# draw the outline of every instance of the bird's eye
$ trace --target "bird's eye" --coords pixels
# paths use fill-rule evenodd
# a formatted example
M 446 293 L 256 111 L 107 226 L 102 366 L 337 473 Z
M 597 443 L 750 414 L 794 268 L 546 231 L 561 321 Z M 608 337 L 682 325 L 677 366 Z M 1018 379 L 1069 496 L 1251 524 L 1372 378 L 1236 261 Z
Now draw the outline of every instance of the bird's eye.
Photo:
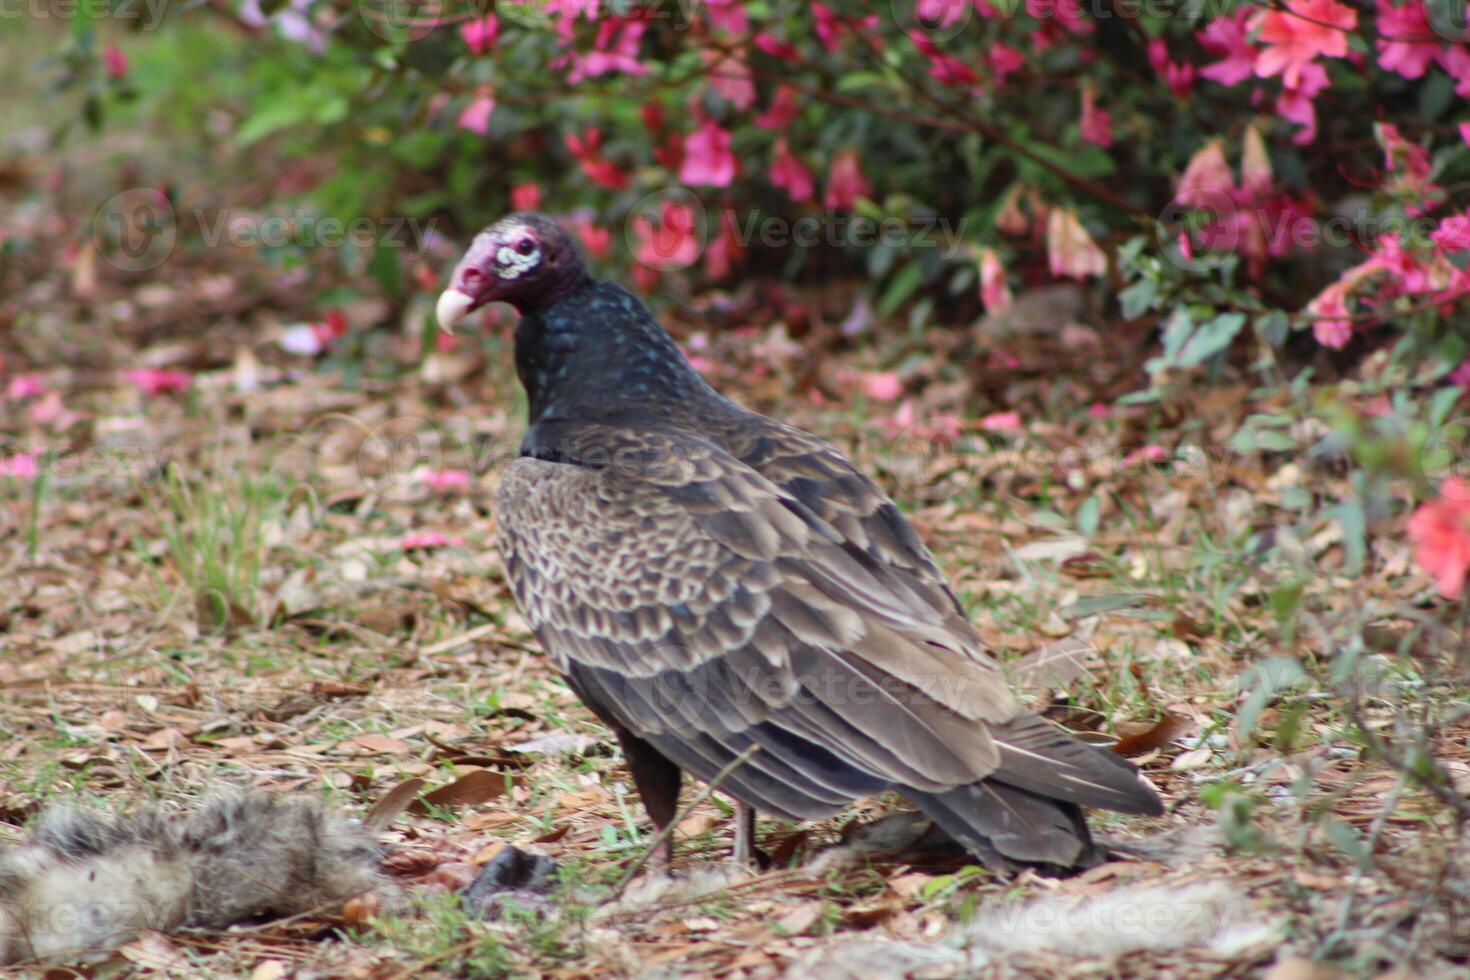
M 522 238 L 516 246 L 517 252 L 522 255 L 529 255 L 534 249 L 534 243 L 528 238 Z

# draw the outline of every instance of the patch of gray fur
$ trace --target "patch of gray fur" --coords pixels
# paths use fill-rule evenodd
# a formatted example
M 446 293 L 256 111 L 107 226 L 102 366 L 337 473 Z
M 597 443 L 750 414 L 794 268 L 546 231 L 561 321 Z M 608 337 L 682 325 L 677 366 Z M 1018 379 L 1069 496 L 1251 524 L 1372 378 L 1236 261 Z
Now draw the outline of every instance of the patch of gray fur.
M 59 807 L 46 811 L 35 823 L 30 841 L 0 852 L 0 964 L 29 959 L 50 960 L 114 948 L 145 928 L 166 932 L 183 927 L 218 929 L 261 915 L 289 915 L 334 905 L 371 890 L 392 901 L 396 894 L 379 869 L 381 852 L 371 833 L 358 822 L 327 809 L 313 798 L 263 795 L 231 795 L 211 800 L 198 809 L 169 818 L 152 808 L 123 818 Z

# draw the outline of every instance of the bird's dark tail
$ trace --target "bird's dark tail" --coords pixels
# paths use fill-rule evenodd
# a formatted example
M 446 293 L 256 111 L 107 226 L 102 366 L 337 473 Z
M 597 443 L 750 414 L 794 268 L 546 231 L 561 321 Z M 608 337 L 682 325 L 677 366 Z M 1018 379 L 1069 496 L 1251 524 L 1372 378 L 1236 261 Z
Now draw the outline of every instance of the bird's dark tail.
M 1163 812 L 1158 796 L 1133 765 L 1109 751 L 1084 742 L 1035 715 L 1026 714 L 990 730 L 1000 752 L 1000 765 L 986 780 L 940 792 L 902 791 L 930 817 L 985 865 L 1005 872 L 1033 864 L 1065 871 L 1089 867 L 1103 860 L 1106 854 L 1093 841 L 1080 807 L 1087 806 L 1127 813 L 1157 815 Z

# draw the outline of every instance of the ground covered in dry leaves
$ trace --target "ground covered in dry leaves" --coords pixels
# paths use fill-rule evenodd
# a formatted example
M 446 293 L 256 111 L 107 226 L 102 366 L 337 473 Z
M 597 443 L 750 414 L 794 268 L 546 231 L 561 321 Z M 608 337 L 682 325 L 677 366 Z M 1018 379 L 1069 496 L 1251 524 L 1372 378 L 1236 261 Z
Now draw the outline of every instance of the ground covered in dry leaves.
M 1097 830 L 1128 855 L 1073 879 L 1003 878 L 888 846 L 898 799 L 868 800 L 829 823 L 759 827 L 775 869 L 760 875 L 726 869 L 730 808 L 716 795 L 679 823 L 677 879 L 619 881 L 648 845 L 643 817 L 615 743 L 548 668 L 510 602 L 488 503 L 501 464 L 514 453 L 524 408 L 510 365 L 509 322 L 491 317 L 449 346 L 424 339 L 433 275 L 400 306 L 344 299 L 345 330 L 315 356 L 282 349 L 287 332 L 326 317 L 250 252 L 180 251 L 159 274 L 124 276 L 74 237 L 63 196 L 24 172 L 8 174 L 16 204 L 0 299 L 0 369 L 10 388 L 0 411 L 0 843 L 19 839 L 38 808 L 63 799 L 114 808 L 152 800 L 179 807 L 224 785 L 320 795 L 356 814 L 418 798 L 388 825 L 389 867 L 416 894 L 414 915 L 386 920 L 365 907 L 208 935 L 141 936 L 90 973 L 388 977 L 419 973 L 748 977 L 995 976 L 1447 976 L 1465 967 L 1467 910 L 1454 888 L 1459 832 L 1452 813 L 1391 768 L 1367 762 L 1339 698 L 1287 679 L 1238 723 L 1261 670 L 1332 654 L 1336 624 L 1374 612 L 1365 657 L 1401 657 L 1427 699 L 1463 698 L 1452 656 L 1434 645 L 1399 649 L 1428 584 L 1413 571 L 1396 517 L 1375 529 L 1369 575 L 1339 579 L 1344 544 L 1332 522 L 1288 535 L 1293 494 L 1341 495 L 1343 473 L 1287 457 L 1230 451 L 1227 440 L 1261 401 L 1244 379 L 1199 386 L 1175 406 L 1119 408 L 1116 398 L 1140 386 L 1139 357 L 1150 327 L 1106 326 L 1065 293 L 1038 300 L 1073 326 L 1029 333 L 1021 323 L 910 334 L 874 326 L 860 344 L 842 336 L 843 290 L 774 300 L 764 285 L 678 304 L 663 315 L 716 385 L 748 404 L 832 437 L 893 492 L 937 554 L 985 637 L 1037 709 L 1139 762 L 1170 804 L 1161 820 L 1095 816 Z M 461 914 L 452 894 L 507 843 L 559 861 L 562 878 L 549 904 L 479 924 Z M 1433 747 L 1462 794 L 1470 780 L 1469 723 L 1436 729 Z M 1368 691 L 1356 707 L 1387 734 L 1392 712 Z M 1283 621 L 1282 582 L 1291 582 L 1308 613 Z

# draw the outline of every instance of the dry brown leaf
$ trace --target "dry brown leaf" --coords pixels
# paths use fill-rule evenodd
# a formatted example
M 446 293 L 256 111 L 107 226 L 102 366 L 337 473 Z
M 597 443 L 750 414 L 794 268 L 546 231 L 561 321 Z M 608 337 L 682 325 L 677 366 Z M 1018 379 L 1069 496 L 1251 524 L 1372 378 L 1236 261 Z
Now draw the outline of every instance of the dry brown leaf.
M 504 773 L 488 770 L 475 770 L 450 783 L 433 790 L 411 805 L 412 811 L 422 813 L 427 811 L 429 806 L 442 807 L 452 807 L 482 804 L 501 797 L 505 794 L 510 778 Z
M 364 819 L 365 824 L 371 828 L 378 830 L 384 829 L 413 804 L 426 783 L 422 778 L 413 777 L 397 785 L 378 801 Z
M 341 743 L 341 746 L 351 747 L 360 749 L 369 754 L 407 755 L 412 749 L 408 742 L 388 736 L 370 733 L 356 736 Z

